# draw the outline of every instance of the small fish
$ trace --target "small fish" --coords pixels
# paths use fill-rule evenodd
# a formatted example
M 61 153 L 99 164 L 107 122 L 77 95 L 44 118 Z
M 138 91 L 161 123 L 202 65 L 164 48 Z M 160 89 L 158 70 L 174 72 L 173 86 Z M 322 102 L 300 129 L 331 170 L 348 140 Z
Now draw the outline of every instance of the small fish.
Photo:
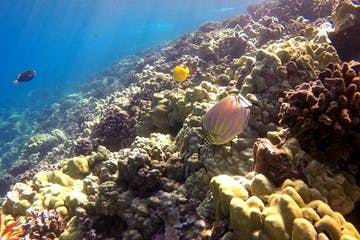
M 222 99 L 216 104 L 207 112 L 203 118 L 202 122 L 202 126 L 203 132 L 206 142 L 212 145 L 221 145 L 229 142 L 233 139 L 240 133 L 244 130 L 248 123 L 250 115 L 250 108 L 251 104 L 246 98 L 241 95 L 229 95 Z
M 187 80 L 188 76 L 190 73 L 190 71 L 188 67 L 180 65 L 177 65 L 173 70 L 173 77 L 176 82 L 181 83 Z
M 19 74 L 18 75 L 15 81 L 13 81 L 13 85 L 14 83 L 15 85 L 30 81 L 35 77 L 36 77 L 36 71 L 34 70 L 29 70 L 25 71 Z

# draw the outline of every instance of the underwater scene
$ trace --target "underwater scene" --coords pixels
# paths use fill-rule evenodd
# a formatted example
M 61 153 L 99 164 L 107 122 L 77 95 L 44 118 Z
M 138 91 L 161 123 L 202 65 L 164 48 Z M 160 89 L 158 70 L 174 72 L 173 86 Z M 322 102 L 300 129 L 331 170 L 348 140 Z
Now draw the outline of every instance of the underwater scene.
M 328 240 L 360 240 L 360 0 L 125 0 L 0 0 L 0 9 L 0 240 Z

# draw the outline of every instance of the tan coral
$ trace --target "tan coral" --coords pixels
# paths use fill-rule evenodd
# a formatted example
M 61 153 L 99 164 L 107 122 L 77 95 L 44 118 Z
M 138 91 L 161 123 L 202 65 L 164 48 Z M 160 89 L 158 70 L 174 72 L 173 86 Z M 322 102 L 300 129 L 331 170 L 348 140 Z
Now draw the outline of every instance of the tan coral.
M 211 83 L 203 82 L 198 86 L 191 88 L 187 88 L 185 91 L 181 89 L 176 88 L 170 91 L 168 90 L 155 94 L 151 106 L 151 110 L 144 116 L 144 120 L 138 124 L 136 132 L 137 131 L 138 135 L 145 136 L 152 132 L 156 132 L 176 134 L 179 129 L 182 125 L 197 103 L 210 100 L 216 89 Z
M 83 192 L 85 192 L 82 179 L 90 173 L 89 166 L 104 158 L 105 151 L 103 147 L 99 147 L 99 151 L 90 156 L 86 157 L 82 156 L 64 160 L 62 169 L 47 172 L 43 171 L 36 174 L 32 180 L 26 183 L 16 183 L 12 190 L 8 194 L 2 207 L 2 211 L 13 216 L 25 216 L 33 209 L 40 211 L 44 209 L 54 209 L 60 213 L 65 219 L 69 219 L 76 214 L 77 208 L 86 208 L 88 203 L 87 195 Z
M 360 187 L 356 183 L 355 178 L 348 174 L 342 173 L 333 174 L 329 167 L 314 160 L 309 163 L 305 170 L 305 173 L 307 180 L 311 186 L 315 187 L 321 191 L 322 195 L 329 199 L 329 205 L 335 210 L 343 214 L 347 214 L 351 212 L 354 208 L 356 202 L 360 200 Z
M 244 187 L 231 177 L 226 175 L 221 175 L 212 179 L 210 184 L 210 188 L 213 192 L 216 203 L 216 215 L 220 218 L 229 216 L 229 208 L 230 202 L 234 196 L 236 197 L 244 199 L 248 198 L 248 193 Z
M 286 180 L 279 189 L 269 188 L 266 191 L 260 190 L 269 185 L 268 180 L 261 174 L 256 175 L 250 173 L 244 177 L 250 181 L 250 186 L 246 186 L 248 195 L 241 193 L 239 197 L 237 189 L 242 189 L 240 186 L 247 181 L 241 180 L 237 181 L 238 177 L 232 177 L 224 175 L 218 176 L 211 179 L 213 184 L 211 189 L 214 195 L 216 205 L 216 209 L 221 209 L 222 214 L 217 216 L 223 218 L 229 218 L 231 228 L 239 239 L 263 239 L 292 240 L 306 240 L 325 239 L 329 239 L 333 240 L 338 239 L 360 239 L 359 233 L 351 223 L 347 222 L 341 214 L 332 210 L 326 203 L 325 199 L 318 190 L 308 187 L 302 180 Z M 225 194 L 226 198 L 218 197 Z M 228 213 L 222 211 L 229 211 Z
M 315 71 L 324 69 L 329 63 L 339 63 L 340 61 L 338 56 L 334 47 L 327 43 L 316 43 L 301 37 L 296 37 L 285 41 L 277 42 L 264 46 L 256 52 L 256 61 L 252 70 L 244 79 L 244 83 L 241 88 L 241 93 L 261 93 L 265 91 L 273 91 L 274 86 L 285 89 L 284 86 L 294 86 L 309 79 L 315 78 Z M 289 64 L 295 65 L 290 67 Z M 295 69 L 297 72 L 295 75 Z

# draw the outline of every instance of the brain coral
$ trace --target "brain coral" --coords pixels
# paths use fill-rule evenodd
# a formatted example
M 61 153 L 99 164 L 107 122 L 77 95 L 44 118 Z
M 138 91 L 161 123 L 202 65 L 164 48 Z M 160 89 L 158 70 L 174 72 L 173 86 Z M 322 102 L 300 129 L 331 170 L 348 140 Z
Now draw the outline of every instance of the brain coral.
M 340 240 L 350 239 L 352 240 L 359 239 L 360 235 L 356 229 L 351 223 L 347 222 L 341 214 L 332 210 L 326 203 L 326 201 L 316 189 L 310 188 L 301 180 L 286 180 L 277 190 L 268 179 L 263 175 L 259 174 L 249 173 L 246 177 L 234 178 L 226 175 L 222 175 L 215 177 L 211 180 L 211 189 L 215 199 L 217 214 L 217 218 L 229 218 L 230 225 L 230 229 L 234 231 L 236 239 L 250 239 L 303 240 L 323 239 Z
M 304 150 L 308 150 L 313 153 L 318 157 L 319 150 L 328 154 L 324 157 L 328 162 L 331 156 L 332 160 L 350 160 L 355 157 L 355 153 L 359 151 L 360 147 L 360 76 L 348 62 L 341 65 L 330 64 L 328 68 L 320 73 L 316 81 L 301 84 L 290 90 L 285 92 L 285 97 L 278 100 L 281 105 L 279 114 L 280 124 L 289 126 L 292 133 L 296 135 Z

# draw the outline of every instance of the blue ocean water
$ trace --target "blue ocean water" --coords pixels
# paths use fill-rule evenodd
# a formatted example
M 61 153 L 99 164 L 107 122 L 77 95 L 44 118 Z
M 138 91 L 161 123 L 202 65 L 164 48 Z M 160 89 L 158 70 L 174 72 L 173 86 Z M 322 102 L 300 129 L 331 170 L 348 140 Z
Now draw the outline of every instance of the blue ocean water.
M 91 76 L 104 69 L 123 57 L 157 45 L 162 42 L 173 39 L 187 32 L 193 31 L 204 22 L 211 20 L 221 20 L 245 12 L 248 4 L 257 1 L 247 0 L 144 0 L 0 0 L 0 113 L 35 110 L 51 102 L 67 93 L 77 84 L 86 82 Z M 18 86 L 11 85 L 18 73 L 28 69 L 35 69 L 38 74 L 34 81 Z

